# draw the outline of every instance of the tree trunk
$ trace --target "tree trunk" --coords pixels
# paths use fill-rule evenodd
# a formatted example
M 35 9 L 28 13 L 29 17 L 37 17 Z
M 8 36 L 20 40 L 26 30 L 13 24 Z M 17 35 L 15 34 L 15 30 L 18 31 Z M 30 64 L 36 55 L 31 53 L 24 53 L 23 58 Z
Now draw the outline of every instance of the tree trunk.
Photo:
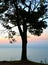
M 26 21 L 24 21 L 23 24 L 23 29 L 22 40 L 22 55 L 21 59 L 22 61 L 26 61 L 27 59 L 27 28 Z
M 22 61 L 26 61 L 27 59 L 27 40 L 28 39 L 24 38 L 22 40 L 22 55 L 21 59 Z M 25 36 L 24 35 L 24 37 L 25 37 Z
M 23 17 L 24 22 L 23 20 L 23 32 L 20 26 L 20 22 L 18 16 L 19 18 L 18 11 L 18 7 L 16 3 L 15 4 L 15 0 L 13 0 L 14 5 L 15 5 L 16 10 L 17 14 L 16 12 L 17 18 L 17 22 L 16 20 L 18 27 L 22 40 L 22 55 L 21 59 L 22 61 L 26 61 L 27 59 L 27 29 L 26 20 L 24 20 L 24 19 Z

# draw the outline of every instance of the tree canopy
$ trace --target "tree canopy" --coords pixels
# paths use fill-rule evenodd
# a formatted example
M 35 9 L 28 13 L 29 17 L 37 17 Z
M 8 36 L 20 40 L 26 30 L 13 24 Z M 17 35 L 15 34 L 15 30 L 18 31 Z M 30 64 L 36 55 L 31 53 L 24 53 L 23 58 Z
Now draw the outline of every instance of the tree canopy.
M 24 22 L 26 22 L 26 25 L 29 32 L 32 34 L 40 36 L 43 31 L 43 29 L 45 29 L 47 27 L 47 24 L 46 21 L 44 21 L 44 17 L 46 17 L 47 18 L 47 16 L 45 15 L 47 11 L 47 5 L 44 5 L 44 2 L 42 1 L 43 3 L 40 2 L 41 0 L 38 3 L 36 0 L 33 1 L 33 0 L 30 1 L 30 0 L 21 0 L 19 1 L 19 0 L 12 0 L 13 2 L 11 6 L 12 6 L 12 8 L 9 10 L 9 8 L 7 9 L 8 10 L 8 13 L 5 13 L 5 15 L 8 18 L 8 22 L 5 22 L 3 25 L 5 28 L 9 30 L 13 28 L 11 27 L 9 25 L 7 25 L 9 23 L 9 20 L 10 20 L 10 23 L 12 23 L 14 26 L 17 26 L 17 23 L 19 23 L 19 25 L 22 25 L 23 26 Z M 11 9 L 13 8 L 13 5 L 14 5 L 14 11 L 13 12 L 14 14 L 12 14 L 12 10 Z M 7 4 L 9 0 L 7 0 Z M 6 0 L 3 1 L 6 2 Z M 18 19 L 18 22 L 17 22 L 17 19 Z M 20 5 L 20 3 L 22 4 Z M 11 12 L 9 13 L 9 11 Z M 40 18 L 42 19 L 40 20 Z M 17 10 L 19 10 L 17 11 Z M 26 10 L 28 10 L 26 11 Z M 17 18 L 17 17 L 19 17 Z M 7 23 L 5 24 L 5 23 Z M 9 7 L 10 7 L 10 6 Z

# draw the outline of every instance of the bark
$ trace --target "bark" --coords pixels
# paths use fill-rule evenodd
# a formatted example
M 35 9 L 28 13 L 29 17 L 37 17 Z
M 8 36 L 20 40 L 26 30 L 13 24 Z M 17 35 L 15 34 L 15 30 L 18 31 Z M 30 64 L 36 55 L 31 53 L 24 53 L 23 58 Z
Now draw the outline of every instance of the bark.
M 22 61 L 26 61 L 27 59 L 27 28 L 26 21 L 24 19 L 23 26 L 23 31 L 22 42 L 22 55 L 21 59 Z
M 21 59 L 22 61 L 26 61 L 27 59 L 27 40 L 26 36 L 23 36 L 22 43 L 22 55 Z

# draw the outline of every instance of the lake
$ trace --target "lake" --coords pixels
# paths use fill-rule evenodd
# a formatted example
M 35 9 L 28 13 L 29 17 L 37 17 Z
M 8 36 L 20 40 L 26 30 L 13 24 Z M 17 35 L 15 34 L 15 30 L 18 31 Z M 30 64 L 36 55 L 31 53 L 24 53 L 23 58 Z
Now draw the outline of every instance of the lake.
M 27 58 L 31 61 L 40 62 L 42 60 L 45 64 L 45 59 L 47 64 L 48 62 L 48 44 L 46 43 L 47 44 L 42 44 L 38 43 L 40 44 L 36 43 L 37 44 L 33 43 L 35 44 L 32 43 L 31 45 L 31 43 L 27 45 Z M 0 61 L 6 61 L 4 60 L 8 61 L 12 60 L 10 61 L 16 60 L 20 60 L 21 58 L 21 50 L 22 52 L 21 44 L 4 44 L 6 45 L 2 44 L 4 45 L 0 44 Z

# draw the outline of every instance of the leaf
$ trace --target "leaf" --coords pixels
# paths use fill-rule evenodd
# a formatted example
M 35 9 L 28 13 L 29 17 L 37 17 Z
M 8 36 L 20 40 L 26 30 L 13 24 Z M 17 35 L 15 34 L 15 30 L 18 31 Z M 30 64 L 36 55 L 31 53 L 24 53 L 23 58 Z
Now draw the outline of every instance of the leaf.
M 13 38 L 12 41 L 15 42 L 17 41 Z
M 22 4 L 25 4 L 25 1 L 27 0 L 21 0 Z
M 12 41 L 9 42 L 12 44 Z
M 15 35 L 17 33 L 14 31 L 12 31 L 12 35 Z

